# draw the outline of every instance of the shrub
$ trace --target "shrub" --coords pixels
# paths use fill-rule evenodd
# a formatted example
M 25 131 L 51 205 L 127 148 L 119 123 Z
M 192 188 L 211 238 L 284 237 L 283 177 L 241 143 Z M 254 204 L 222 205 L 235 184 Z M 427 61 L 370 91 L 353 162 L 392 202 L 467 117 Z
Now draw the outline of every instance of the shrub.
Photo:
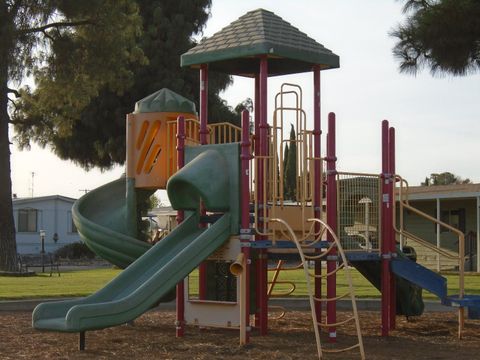
M 80 242 L 76 242 L 64 246 L 55 251 L 55 256 L 59 258 L 74 259 L 78 259 L 85 258 L 92 259 L 95 257 L 95 253 L 90 250 L 84 243 Z

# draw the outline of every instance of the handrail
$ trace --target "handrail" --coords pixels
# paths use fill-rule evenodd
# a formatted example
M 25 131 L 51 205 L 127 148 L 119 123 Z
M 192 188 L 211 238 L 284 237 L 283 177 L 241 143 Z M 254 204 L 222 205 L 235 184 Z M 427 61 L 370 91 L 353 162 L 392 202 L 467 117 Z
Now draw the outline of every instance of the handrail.
M 403 195 L 402 190 L 404 181 L 402 177 L 398 175 L 395 175 L 394 178 L 400 180 L 399 196 L 400 212 L 402 215 L 404 208 L 412 212 L 421 217 L 441 226 L 442 226 L 458 236 L 458 256 L 457 256 L 459 268 L 459 298 L 462 299 L 464 295 L 464 276 L 465 254 L 465 237 L 463 233 L 456 228 L 421 211 L 410 205 L 409 205 L 408 201 L 402 201 L 402 197 Z M 395 231 L 400 234 L 404 234 L 408 236 L 407 233 L 408 233 L 403 227 L 404 224 L 402 222 L 402 226 L 399 230 L 396 223 L 396 216 L 394 216 L 394 220 L 393 225 Z M 440 253 L 444 252 L 437 247 L 432 247 L 432 249 L 440 254 Z
M 465 234 L 456 228 L 421 211 L 410 205 L 408 199 L 408 182 L 398 175 L 393 175 L 395 182 L 400 181 L 399 194 L 400 216 L 400 228 L 399 230 L 396 223 L 395 206 L 393 208 L 394 213 L 393 220 L 393 225 L 394 231 L 400 234 L 401 238 L 401 247 L 403 247 L 403 236 L 413 235 L 412 240 L 422 243 L 421 241 L 418 241 L 419 237 L 415 236 L 404 229 L 404 221 L 403 217 L 404 209 L 406 209 L 421 217 L 447 229 L 458 236 L 458 256 L 446 256 L 458 260 L 459 278 L 459 291 L 458 298 L 463 299 L 465 292 L 464 286 L 465 258 Z M 461 338 L 464 325 L 464 307 L 460 306 L 458 310 L 458 338 Z M 435 246 L 428 247 L 437 253 L 445 256 L 445 251 Z M 403 201 L 403 184 L 406 184 L 406 197 Z

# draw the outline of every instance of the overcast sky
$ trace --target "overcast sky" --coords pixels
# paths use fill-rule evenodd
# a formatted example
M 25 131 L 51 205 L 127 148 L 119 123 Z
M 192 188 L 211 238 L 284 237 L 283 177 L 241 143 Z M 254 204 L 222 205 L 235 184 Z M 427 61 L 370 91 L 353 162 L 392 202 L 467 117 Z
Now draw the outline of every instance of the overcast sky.
M 268 0 L 213 0 L 212 13 L 203 35 L 209 37 L 248 11 L 260 8 L 270 10 L 340 56 L 340 68 L 322 72 L 322 127 L 324 131 L 328 112 L 334 111 L 337 116 L 337 140 L 338 166 L 340 170 L 378 173 L 380 169 L 380 128 L 382 119 L 388 119 L 397 132 L 397 172 L 414 185 L 418 185 L 430 173 L 448 171 L 480 183 L 480 74 L 456 79 L 452 76 L 434 77 L 425 69 L 415 77 L 398 73 L 398 62 L 393 58 L 391 50 L 395 42 L 388 34 L 394 26 L 403 20 L 402 2 L 393 0 L 371 0 L 367 1 L 349 0 L 302 0 L 290 1 Z M 58 194 L 79 198 L 82 189 L 92 189 L 116 178 L 124 171 L 121 166 L 103 174 L 95 170 L 88 173 L 66 161 L 61 161 L 48 151 L 34 147 L 32 151 L 20 152 L 12 146 L 12 168 L 13 190 L 19 197 L 30 196 L 32 181 L 31 173 L 34 172 L 34 196 Z M 297 83 L 304 88 L 304 105 L 310 125 L 312 121 L 312 74 L 302 74 L 268 79 L 269 95 L 272 99 L 283 82 Z M 253 80 L 236 77 L 234 83 L 222 96 L 233 106 L 248 97 L 253 97 Z M 269 117 L 273 108 L 270 100 Z

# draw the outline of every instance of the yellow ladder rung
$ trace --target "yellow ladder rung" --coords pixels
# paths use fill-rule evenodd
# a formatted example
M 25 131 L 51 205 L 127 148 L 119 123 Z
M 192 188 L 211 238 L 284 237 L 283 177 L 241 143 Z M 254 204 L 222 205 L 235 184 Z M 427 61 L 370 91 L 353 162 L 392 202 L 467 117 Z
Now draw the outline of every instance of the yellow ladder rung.
M 338 353 L 352 350 L 353 349 L 360 347 L 360 344 L 358 343 L 356 344 L 346 348 L 338 349 L 322 349 L 322 352 L 329 353 Z
M 355 316 L 348 318 L 345 320 L 338 322 L 329 324 L 327 323 L 321 323 L 317 322 L 318 325 L 322 327 L 336 327 L 344 324 L 350 321 L 355 320 Z
M 326 302 L 335 301 L 343 298 L 351 294 L 349 293 L 351 292 L 347 292 L 339 296 L 332 298 L 322 298 L 314 297 L 314 300 L 317 301 L 322 302 Z

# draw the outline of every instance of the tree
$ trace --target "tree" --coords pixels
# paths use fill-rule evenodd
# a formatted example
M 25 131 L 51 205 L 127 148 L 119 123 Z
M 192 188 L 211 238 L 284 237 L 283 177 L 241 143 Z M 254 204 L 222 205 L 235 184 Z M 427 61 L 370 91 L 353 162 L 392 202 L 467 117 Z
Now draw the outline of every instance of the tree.
M 480 25 L 479 21 L 480 15 L 480 1 L 476 0 L 407 0 L 404 7 L 404 12 L 409 14 L 405 23 L 398 25 L 391 35 L 399 39 L 393 50 L 394 56 L 400 60 L 400 71 L 414 74 L 423 67 L 429 67 L 432 73 L 447 73 L 455 75 L 464 75 L 480 70 Z
M 16 113 L 16 139 L 21 147 L 28 147 L 32 140 L 42 145 L 49 145 L 60 158 L 72 160 L 87 169 L 95 166 L 106 170 L 115 164 L 123 164 L 125 160 L 125 115 L 133 111 L 134 103 L 165 86 L 186 97 L 198 102 L 198 71 L 180 67 L 180 55 L 195 45 L 191 35 L 200 34 L 208 18 L 211 0 L 167 0 L 159 1 L 137 0 L 143 24 L 138 44 L 148 60 L 141 64 L 132 64 L 126 71 L 132 75 L 130 81 L 124 85 L 128 91 L 121 93 L 108 86 L 103 87 L 96 96 L 86 104 L 81 104 L 72 111 L 62 105 L 64 94 L 55 91 L 57 80 L 53 77 L 42 79 L 34 92 L 26 91 Z M 231 83 L 231 77 L 210 71 L 209 76 L 209 122 L 229 121 L 239 124 L 239 118 L 225 103 L 219 96 L 219 92 Z M 62 131 L 64 123 L 73 123 L 67 131 Z
M 290 143 L 288 151 L 287 158 L 286 166 L 284 170 L 284 174 L 285 178 L 284 183 L 284 198 L 287 200 L 296 200 L 296 194 L 297 196 L 296 187 L 296 181 L 297 175 L 296 171 L 297 165 L 297 151 L 295 130 L 292 124 L 291 127 L 289 142 Z
M 470 184 L 471 180 L 467 178 L 465 179 L 461 178 L 461 177 L 456 175 L 449 172 L 445 172 L 441 173 L 431 173 L 430 177 L 426 177 L 425 182 L 421 182 L 421 186 L 433 186 L 440 185 L 461 184 Z
M 64 96 L 43 97 L 42 101 L 65 114 L 65 122 L 51 122 L 56 125 L 49 132 L 69 134 L 74 126 L 79 109 L 97 95 L 100 89 L 107 87 L 118 93 L 122 93 L 132 77 L 126 65 L 130 63 L 137 63 L 145 60 L 141 50 L 136 44 L 136 36 L 139 32 L 141 23 L 134 0 L 79 1 L 69 0 L 57 1 L 49 0 L 12 0 L 0 2 L 0 170 L 0 243 L 0 270 L 16 271 L 16 247 L 12 205 L 9 128 L 11 122 L 7 102 L 12 101 L 12 107 L 16 106 L 13 99 L 9 98 L 9 93 L 19 97 L 24 92 L 8 87 L 20 83 L 26 74 L 32 76 L 40 87 L 51 86 L 51 92 Z M 53 84 L 49 79 L 56 79 Z M 55 118 L 55 114 L 48 115 Z

